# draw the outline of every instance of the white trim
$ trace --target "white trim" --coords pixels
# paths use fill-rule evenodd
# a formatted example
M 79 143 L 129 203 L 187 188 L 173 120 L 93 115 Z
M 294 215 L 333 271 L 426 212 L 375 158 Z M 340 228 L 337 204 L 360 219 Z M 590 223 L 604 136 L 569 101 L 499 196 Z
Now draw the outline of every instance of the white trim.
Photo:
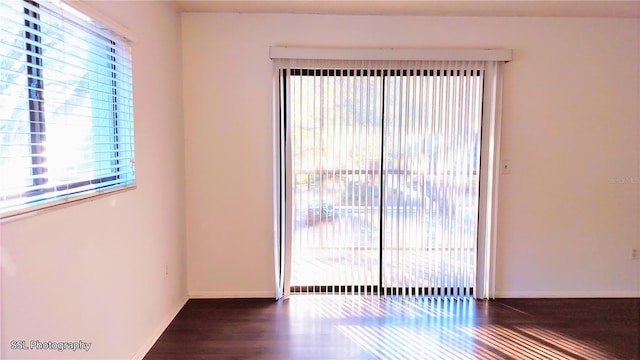
M 495 290 L 496 280 L 498 229 L 498 221 L 499 188 L 501 153 L 502 104 L 503 90 L 504 63 L 494 63 L 492 69 L 495 73 L 495 82 L 492 96 L 493 96 L 493 138 L 492 144 L 493 148 L 492 167 L 493 175 L 492 173 L 493 181 L 491 190 L 493 198 L 492 201 L 490 224 L 491 228 L 490 238 L 491 247 L 489 256 L 490 266 L 490 279 L 489 296 L 495 298 L 496 288 Z
M 272 132 L 273 148 L 272 154 L 273 158 L 273 201 L 274 249 L 274 284 L 277 299 L 281 299 L 284 294 L 283 288 L 280 286 L 281 242 L 282 220 L 280 212 L 281 210 L 281 180 L 280 182 L 282 168 L 280 150 L 280 123 L 279 108 L 280 104 L 279 75 L 279 70 L 274 67 L 273 94 Z
M 640 298 L 640 291 L 496 291 L 496 298 Z
M 12 211 L 0 215 L 0 225 L 45 213 L 51 211 L 86 202 L 94 201 L 101 198 L 117 194 L 123 192 L 136 189 L 137 185 L 133 184 L 116 188 L 101 190 L 75 195 L 39 205 L 29 206 L 25 208 Z
M 423 60 L 446 61 L 511 61 L 513 56 L 511 49 L 411 49 L 389 48 L 363 48 L 359 49 L 349 48 L 314 48 L 292 47 L 280 47 L 274 46 L 270 48 L 270 59 L 304 59 L 327 60 Z
M 285 186 L 284 190 L 285 194 L 284 199 L 285 203 L 284 235 L 285 235 L 283 247 L 284 265 L 281 269 L 284 271 L 283 278 L 283 296 L 286 300 L 290 297 L 291 281 L 292 245 L 293 240 L 294 218 L 292 201 L 286 201 L 285 199 L 293 199 L 293 171 L 287 171 L 287 164 L 293 164 L 292 153 L 292 137 L 290 133 L 291 115 L 291 102 L 286 100 L 285 119 L 285 134 L 285 162 L 284 166 Z M 286 88 L 291 89 L 290 78 L 288 75 L 285 79 L 287 83 Z
M 189 297 L 185 295 L 174 305 L 158 325 L 157 327 L 142 345 L 133 357 L 133 359 L 142 359 L 150 350 L 162 334 L 168 327 L 175 318 L 179 312 L 184 306 L 189 299 Z
M 91 5 L 85 0 L 61 0 L 62 2 L 88 16 L 107 27 L 112 31 L 120 35 L 125 38 L 130 42 L 135 42 L 136 38 L 132 32 L 128 28 L 99 11 Z
M 496 265 L 498 204 L 499 178 L 500 148 L 501 143 L 502 87 L 503 62 L 489 62 L 486 69 L 483 107 L 480 182 L 479 215 L 477 247 L 476 280 L 476 290 L 473 297 L 480 298 L 495 298 L 495 287 Z
M 2 279 L 6 276 L 8 277 L 8 271 L 6 271 L 3 262 L 3 249 L 2 232 L 0 227 L 0 313 L 2 313 L 3 306 L 2 305 L 2 300 L 4 296 L 3 290 L 4 288 Z M 4 325 L 3 327 L 2 323 L 0 319 L 0 357 L 2 356 L 3 342 L 4 337 L 3 335 L 3 331 Z
M 271 298 L 276 299 L 276 294 L 274 290 L 269 291 L 189 291 L 189 297 L 193 299 L 223 299 L 256 298 Z

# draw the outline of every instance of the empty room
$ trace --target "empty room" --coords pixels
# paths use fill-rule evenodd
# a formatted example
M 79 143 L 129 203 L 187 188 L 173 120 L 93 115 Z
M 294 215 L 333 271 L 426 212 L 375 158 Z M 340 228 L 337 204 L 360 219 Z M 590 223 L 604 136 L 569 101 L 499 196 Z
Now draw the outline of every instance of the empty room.
M 437 1 L 59 0 L 0 0 L 0 336 L 0 359 L 640 359 L 640 1 Z

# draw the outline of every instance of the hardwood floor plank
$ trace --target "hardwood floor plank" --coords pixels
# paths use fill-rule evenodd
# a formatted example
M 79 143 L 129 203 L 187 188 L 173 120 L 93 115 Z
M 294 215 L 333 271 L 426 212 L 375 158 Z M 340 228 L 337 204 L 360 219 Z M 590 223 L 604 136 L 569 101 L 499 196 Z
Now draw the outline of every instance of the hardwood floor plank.
M 266 299 L 190 299 L 149 352 L 146 359 L 424 359 L 640 359 L 640 299 L 502 299 L 494 301 L 477 301 L 470 299 L 387 298 L 326 295 L 300 295 L 284 301 Z

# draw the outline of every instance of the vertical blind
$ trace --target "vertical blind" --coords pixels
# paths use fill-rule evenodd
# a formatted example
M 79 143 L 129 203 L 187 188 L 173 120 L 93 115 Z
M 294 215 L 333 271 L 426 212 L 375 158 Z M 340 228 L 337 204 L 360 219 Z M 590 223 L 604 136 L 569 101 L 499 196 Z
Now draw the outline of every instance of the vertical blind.
M 134 163 L 133 114 L 130 50 L 126 39 L 58 1 L 13 0 L 0 2 L 0 18 L 3 24 L 0 34 L 0 104 L 0 212 L 4 218 L 40 206 L 70 200 L 75 196 L 90 194 L 130 185 L 135 182 Z
M 351 293 L 356 294 L 472 296 L 475 284 L 480 196 L 480 155 L 486 61 L 351 61 L 275 59 L 280 126 L 281 191 L 284 195 L 282 225 L 286 248 L 281 248 L 281 284 L 296 292 Z

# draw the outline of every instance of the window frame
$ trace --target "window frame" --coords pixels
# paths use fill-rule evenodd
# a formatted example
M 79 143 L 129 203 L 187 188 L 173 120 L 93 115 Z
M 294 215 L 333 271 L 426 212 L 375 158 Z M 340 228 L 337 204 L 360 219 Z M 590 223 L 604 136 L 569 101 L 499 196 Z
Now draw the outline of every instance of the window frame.
M 284 99 L 289 95 L 280 89 L 281 70 L 296 67 L 308 67 L 307 64 L 322 61 L 331 62 L 330 68 L 335 62 L 346 61 L 478 61 L 486 63 L 484 81 L 481 128 L 481 152 L 489 156 L 480 166 L 480 195 L 480 212 L 478 221 L 477 262 L 477 273 L 473 297 L 480 299 L 495 298 L 496 290 L 496 271 L 497 225 L 500 151 L 501 135 L 503 83 L 505 64 L 513 60 L 513 49 L 442 49 L 360 48 L 312 48 L 272 46 L 269 50 L 269 56 L 273 61 L 273 104 L 274 108 L 273 125 L 273 156 L 275 160 L 273 166 L 274 260 L 274 280 L 276 299 L 290 297 L 291 244 L 292 238 L 286 214 L 291 214 L 292 206 L 287 199 L 291 196 L 292 180 L 285 172 L 284 164 L 290 162 L 290 143 L 285 130 L 282 134 L 280 129 L 286 129 L 287 123 L 280 115 L 282 111 L 286 111 Z
M 46 209 L 97 198 L 114 193 L 136 189 L 135 164 L 135 149 L 133 115 L 133 74 L 129 71 L 129 78 L 131 97 L 123 96 L 131 102 L 131 128 L 123 128 L 119 123 L 119 105 L 123 97 L 118 94 L 119 73 L 116 65 L 118 51 L 122 51 L 118 43 L 131 42 L 131 37 L 119 31 L 110 30 L 114 28 L 121 30 L 125 28 L 105 18 L 96 19 L 94 10 L 82 4 L 79 10 L 64 0 L 57 0 L 61 6 L 77 12 L 106 28 L 108 35 L 103 32 L 91 34 L 96 38 L 100 38 L 112 45 L 107 49 L 111 54 L 109 58 L 111 62 L 103 68 L 111 73 L 111 85 L 103 87 L 110 90 L 110 104 L 112 116 L 110 130 L 113 141 L 109 160 L 112 164 L 111 174 L 104 176 L 96 175 L 90 179 L 76 181 L 69 180 L 46 187 L 49 180 L 45 154 L 45 143 L 47 134 L 45 110 L 47 103 L 45 99 L 46 83 L 43 77 L 43 62 L 47 60 L 43 52 L 40 18 L 41 12 L 33 9 L 45 11 L 38 0 L 22 0 L 24 22 L 21 34 L 25 44 L 24 52 L 25 75 L 27 82 L 22 90 L 27 91 L 29 131 L 28 137 L 29 155 L 31 167 L 29 179 L 30 183 L 22 187 L 24 191 L 4 194 L 0 195 L 0 222 L 10 221 L 27 215 L 39 213 Z M 128 165 L 120 158 L 121 148 L 120 133 L 122 129 L 130 132 L 131 158 Z M 20 199 L 26 199 L 21 203 L 4 207 L 2 202 Z M 131 180 L 120 170 L 127 165 L 131 166 Z M 92 160 L 92 168 L 98 171 L 97 160 Z M 50 197 L 31 199 L 30 198 L 51 193 Z M 132 62 L 130 50 L 126 56 L 131 67 Z M 76 15 L 71 14 L 72 21 Z
M 385 162 L 386 146 L 383 135 L 386 122 L 384 108 L 390 103 L 388 90 L 390 79 L 396 77 L 412 77 L 416 76 L 433 77 L 452 77 L 467 76 L 479 78 L 480 89 L 484 93 L 485 87 L 484 83 L 485 71 L 484 66 L 470 69 L 448 69 L 426 68 L 417 69 L 387 68 L 382 69 L 366 68 L 347 68 L 333 67 L 319 68 L 300 66 L 280 69 L 279 77 L 277 83 L 280 93 L 285 94 L 291 93 L 291 83 L 293 77 L 312 77 L 316 76 L 327 77 L 380 77 L 381 110 L 380 119 L 381 154 L 380 165 L 379 169 L 347 168 L 340 168 L 322 171 L 315 170 L 307 173 L 323 176 L 325 171 L 333 175 L 373 175 L 380 176 L 379 188 L 380 193 L 387 190 L 385 184 L 387 175 L 407 175 L 406 170 L 398 169 L 385 169 Z M 364 293 L 368 295 L 401 295 L 474 296 L 475 283 L 462 289 L 462 294 L 455 294 L 455 286 L 425 288 L 414 286 L 395 287 L 384 283 L 385 279 L 384 271 L 388 270 L 383 263 L 385 244 L 383 236 L 385 226 L 381 216 L 379 220 L 378 257 L 378 282 L 374 284 L 363 284 L 359 283 L 349 284 L 289 284 L 287 289 L 290 294 L 319 293 L 342 293 L 353 294 Z M 286 130 L 291 128 L 289 109 L 291 99 L 283 95 L 279 109 L 280 121 L 283 125 L 280 129 L 282 138 L 292 135 Z M 459 175 L 473 176 L 480 183 L 480 159 L 478 159 L 476 167 L 467 173 L 455 170 L 422 174 L 428 176 L 440 176 L 449 177 Z M 475 156 L 480 157 L 482 124 L 478 130 L 477 146 Z M 281 160 L 285 173 L 291 170 L 293 161 Z M 378 200 L 379 209 L 386 207 L 384 197 L 380 196 Z M 475 196 L 480 209 L 480 184 L 478 184 L 478 190 Z M 485 97 L 482 92 L 479 103 L 481 108 Z M 480 235 L 476 228 L 476 238 Z M 295 188 L 294 180 L 291 186 Z M 474 269 L 478 267 L 474 262 Z

